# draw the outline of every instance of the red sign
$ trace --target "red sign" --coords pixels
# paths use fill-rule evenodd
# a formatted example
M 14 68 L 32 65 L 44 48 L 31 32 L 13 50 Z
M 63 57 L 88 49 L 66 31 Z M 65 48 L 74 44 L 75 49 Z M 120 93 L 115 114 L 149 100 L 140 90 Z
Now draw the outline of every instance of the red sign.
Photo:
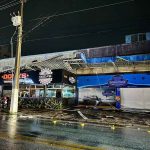
M 14 75 L 12 74 L 3 74 L 2 77 L 4 80 L 11 80 Z M 29 75 L 26 73 L 20 73 L 20 78 L 27 78 Z

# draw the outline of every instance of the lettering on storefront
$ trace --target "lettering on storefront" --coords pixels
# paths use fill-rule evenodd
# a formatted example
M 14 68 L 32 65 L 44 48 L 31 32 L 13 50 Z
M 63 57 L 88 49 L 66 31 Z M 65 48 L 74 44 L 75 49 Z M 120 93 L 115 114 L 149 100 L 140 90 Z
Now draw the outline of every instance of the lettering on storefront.
M 108 81 L 108 85 L 114 87 L 123 87 L 127 86 L 128 82 L 128 80 L 124 79 L 123 76 L 117 75 L 115 76 L 113 76 L 112 80 Z
M 14 76 L 14 74 L 3 74 L 2 77 L 3 80 L 11 80 Z M 27 78 L 29 75 L 26 73 L 20 73 L 20 78 Z

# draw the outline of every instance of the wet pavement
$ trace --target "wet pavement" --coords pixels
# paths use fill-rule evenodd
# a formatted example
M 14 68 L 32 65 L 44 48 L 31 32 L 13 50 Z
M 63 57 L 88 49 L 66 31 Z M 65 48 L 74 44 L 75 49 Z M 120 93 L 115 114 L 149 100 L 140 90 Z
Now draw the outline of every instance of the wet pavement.
M 31 116 L 22 116 L 10 115 L 10 116 L 0 114 L 0 150 L 67 150 L 99 150 L 103 149 L 110 150 L 150 150 L 150 134 L 147 130 L 139 128 L 138 129 L 126 127 L 119 128 L 111 127 L 98 126 L 78 123 L 73 124 L 68 122 L 64 122 L 58 121 L 56 122 L 49 119 L 44 119 L 34 118 Z

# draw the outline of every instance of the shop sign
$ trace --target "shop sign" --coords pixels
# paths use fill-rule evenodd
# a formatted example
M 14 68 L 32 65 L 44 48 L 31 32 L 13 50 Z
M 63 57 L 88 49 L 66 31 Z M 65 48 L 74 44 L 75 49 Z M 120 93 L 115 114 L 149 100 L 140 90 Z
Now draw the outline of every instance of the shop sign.
M 47 68 L 44 69 L 43 68 L 39 74 L 39 79 L 40 83 L 45 85 L 51 83 L 52 79 L 52 76 L 53 72 Z
M 69 77 L 70 84 L 71 82 L 72 84 L 75 83 L 75 78 L 73 77 Z
M 3 74 L 2 77 L 3 80 L 11 80 L 13 78 L 14 74 Z M 20 73 L 20 78 L 23 78 L 21 79 L 26 78 L 29 76 L 27 73 Z
M 113 76 L 112 80 L 108 81 L 108 85 L 110 86 L 117 87 L 123 87 L 127 86 L 128 82 L 128 80 L 124 79 L 123 76 L 117 75 L 115 76 Z

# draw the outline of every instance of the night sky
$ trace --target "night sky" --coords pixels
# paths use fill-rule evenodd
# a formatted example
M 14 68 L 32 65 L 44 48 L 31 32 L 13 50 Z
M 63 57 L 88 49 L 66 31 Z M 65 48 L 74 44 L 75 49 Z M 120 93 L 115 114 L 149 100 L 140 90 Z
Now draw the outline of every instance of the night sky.
M 150 12 L 148 0 L 135 0 L 115 5 L 113 4 L 123 2 L 127 0 L 28 0 L 24 8 L 24 24 L 23 33 L 24 35 L 22 49 L 22 55 L 27 55 L 36 54 L 47 53 L 88 48 L 101 46 L 115 44 L 124 43 L 124 35 L 134 33 L 150 31 Z M 10 9 L 1 10 L 2 6 L 8 2 L 14 1 L 12 0 L 0 0 L 0 45 L 9 44 L 10 39 L 12 35 L 16 28 L 12 26 L 10 13 L 17 12 L 19 5 L 9 8 Z M 98 7 L 97 9 L 93 9 L 79 12 L 66 14 L 67 12 L 71 12 L 84 9 L 92 8 L 94 7 Z M 35 27 L 38 23 L 43 23 L 36 28 Z M 47 17 L 54 15 L 54 17 Z

